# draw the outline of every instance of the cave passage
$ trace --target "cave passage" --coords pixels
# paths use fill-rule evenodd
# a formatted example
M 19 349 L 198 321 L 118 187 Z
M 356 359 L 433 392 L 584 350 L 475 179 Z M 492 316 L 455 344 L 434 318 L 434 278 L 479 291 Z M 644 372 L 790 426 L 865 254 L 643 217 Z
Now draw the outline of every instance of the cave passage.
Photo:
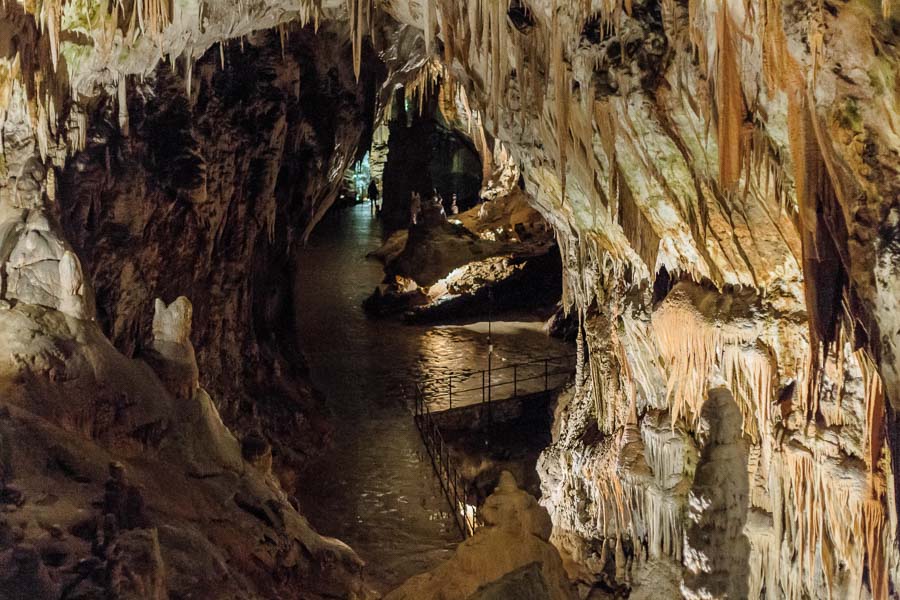
M 657 600 L 900 599 L 900 0 L 593 0 L 0 0 L 0 600 Z
M 437 326 L 402 325 L 393 320 L 367 318 L 361 303 L 383 277 L 382 265 L 364 257 L 381 244 L 381 223 L 371 217 L 367 204 L 332 211 L 314 233 L 308 247 L 298 250 L 296 262 L 297 337 L 307 359 L 313 384 L 323 392 L 334 413 L 335 434 L 333 448 L 310 466 L 297 487 L 303 511 L 320 532 L 346 541 L 367 561 L 373 584 L 386 590 L 448 558 L 459 539 L 433 475 L 411 415 L 410 386 L 415 378 L 484 369 L 487 361 L 486 323 Z M 493 324 L 494 358 L 502 362 L 570 353 L 568 344 L 548 336 L 541 330 L 543 323 L 528 315 L 503 317 Z

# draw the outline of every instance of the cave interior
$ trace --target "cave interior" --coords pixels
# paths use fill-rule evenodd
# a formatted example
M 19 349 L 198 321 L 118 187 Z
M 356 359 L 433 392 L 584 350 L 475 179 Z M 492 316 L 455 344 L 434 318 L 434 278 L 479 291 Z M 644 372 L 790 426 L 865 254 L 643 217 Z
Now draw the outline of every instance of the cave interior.
M 830 598 L 880 600 L 900 597 L 900 524 L 897 493 L 900 440 L 900 0 L 0 0 L 0 600 L 374 599 L 411 600 Z

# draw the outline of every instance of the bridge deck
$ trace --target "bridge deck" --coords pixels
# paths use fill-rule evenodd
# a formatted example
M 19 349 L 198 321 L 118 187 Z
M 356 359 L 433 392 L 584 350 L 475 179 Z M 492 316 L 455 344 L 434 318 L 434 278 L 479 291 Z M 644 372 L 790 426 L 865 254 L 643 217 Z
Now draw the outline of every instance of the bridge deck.
M 470 498 L 465 480 L 461 477 L 441 429 L 483 428 L 494 422 L 512 420 L 543 400 L 547 401 L 569 380 L 574 371 L 574 354 L 515 364 L 483 371 L 463 373 L 417 383 L 415 387 L 415 420 L 437 476 L 463 538 L 473 534 L 481 522 L 476 501 Z

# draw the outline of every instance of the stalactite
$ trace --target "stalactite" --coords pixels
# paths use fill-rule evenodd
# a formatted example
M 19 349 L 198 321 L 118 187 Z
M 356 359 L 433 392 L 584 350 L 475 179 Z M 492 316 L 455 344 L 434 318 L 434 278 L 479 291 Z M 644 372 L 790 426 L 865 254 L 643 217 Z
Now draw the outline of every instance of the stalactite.
M 706 42 L 706 33 L 705 29 L 707 25 L 705 16 L 706 4 L 703 0 L 689 0 L 688 4 L 689 36 L 694 51 L 702 68 L 705 68 L 708 75 L 712 71 L 709 67 L 709 58 Z M 727 8 L 727 4 L 723 3 L 717 3 L 721 11 Z
M 667 397 L 670 403 L 672 423 L 683 421 L 693 428 L 697 425 L 711 375 L 717 373 L 727 382 L 743 416 L 743 432 L 753 440 L 759 439 L 760 433 L 766 431 L 770 420 L 769 407 L 774 396 L 773 381 L 775 366 L 767 350 L 759 345 L 759 328 L 719 323 L 715 315 L 702 313 L 698 307 L 703 305 L 705 310 L 714 310 L 703 298 L 704 291 L 696 288 L 680 290 L 676 288 L 653 314 L 652 322 L 661 354 L 667 365 Z
M 876 365 L 865 351 L 861 349 L 854 353 L 862 374 L 865 400 L 867 433 L 865 458 L 870 471 L 877 469 L 881 458 L 884 441 L 885 425 L 885 412 L 883 384 Z
M 173 14 L 171 4 L 171 0 L 135 0 L 135 7 L 139 27 L 142 33 L 158 40 L 163 30 L 171 21 Z
M 616 198 L 618 222 L 631 246 L 645 264 L 649 273 L 655 272 L 660 240 L 661 239 L 635 200 L 627 183 L 618 171 L 618 166 L 614 166 L 615 172 L 614 179 L 616 183 Z
M 498 50 L 500 58 L 499 63 L 500 80 L 498 101 L 501 108 L 506 109 L 506 100 L 510 82 L 509 46 L 510 42 L 509 33 L 509 28 L 507 15 L 509 0 L 502 0 L 496 4 L 496 17 L 498 33 Z
M 740 62 L 739 43 L 734 32 L 727 6 L 723 4 L 719 8 L 717 17 L 716 94 L 718 121 L 717 125 L 720 181 L 723 187 L 728 190 L 733 190 L 740 178 L 743 159 L 744 141 L 744 118 L 746 114 L 738 66 Z
M 86 113 L 80 111 L 75 114 L 75 119 L 77 131 L 77 137 L 74 146 L 76 151 L 80 151 L 84 149 L 86 145 L 87 131 L 87 117 Z
M 490 61 L 491 91 L 489 98 L 492 119 L 499 126 L 499 116 L 502 105 L 502 79 L 504 75 L 501 69 L 503 48 L 501 46 L 501 26 L 499 18 L 499 0 L 492 3 L 486 3 L 488 11 L 490 38 L 490 47 L 489 51 Z
M 5 153 L 5 145 L 3 137 L 3 126 L 6 121 L 6 116 L 13 92 L 14 87 L 18 85 L 20 61 L 18 52 L 12 60 L 0 60 L 0 154 Z
M 861 480 L 847 467 L 831 458 L 794 447 L 790 447 L 775 455 L 776 464 L 769 471 L 769 487 L 776 504 L 774 508 L 776 535 L 779 545 L 774 551 L 795 553 L 795 560 L 777 572 L 779 581 L 766 581 L 765 586 L 779 586 L 786 598 L 797 599 L 804 598 L 822 582 L 831 597 L 867 597 L 864 573 L 868 571 L 868 591 L 873 599 L 882 600 L 887 599 L 884 528 L 883 478 L 876 482 Z M 833 564 L 834 557 L 839 557 L 843 564 L 841 585 L 832 577 L 837 570 Z
M 432 47 L 434 42 L 435 32 L 435 12 L 433 2 L 437 0 L 422 0 L 424 4 L 424 9 L 423 13 L 424 21 L 424 25 L 423 29 L 425 37 L 426 54 L 430 56 L 432 52 Z
M 781 0 L 765 0 L 762 4 L 762 14 L 760 20 L 761 30 L 763 70 L 767 86 L 772 91 L 783 89 L 787 82 L 789 72 L 794 70 L 791 59 L 788 53 L 786 37 L 781 22 Z
M 185 77 L 186 97 L 190 100 L 192 96 L 193 72 L 194 61 L 193 58 L 192 49 L 185 49 L 184 59 L 185 65 Z
M 450 11 L 452 5 L 449 3 L 442 3 L 440 7 L 441 12 L 442 34 L 442 38 L 444 42 L 444 52 L 443 61 L 445 65 L 452 65 L 456 52 L 456 42 L 455 38 L 457 33 L 453 17 Z
M 559 9 L 558 0 L 554 0 L 552 24 L 552 48 L 551 71 L 554 83 L 556 130 L 558 158 L 557 168 L 561 191 L 560 204 L 564 203 L 566 194 L 566 167 L 568 136 L 568 101 L 569 83 L 568 74 L 564 62 L 564 38 L 561 31 L 559 20 Z
M 888 580 L 884 552 L 884 544 L 883 533 L 885 529 L 885 521 L 883 505 L 879 499 L 868 499 L 862 506 L 863 511 L 864 535 L 871 592 L 873 600 L 886 600 L 888 596 Z
M 808 105 L 805 94 L 789 94 L 789 140 L 794 166 L 805 281 L 804 287 L 809 318 L 811 358 L 807 395 L 813 400 L 817 398 L 818 381 L 821 375 L 819 367 L 824 360 L 837 335 L 842 291 L 845 279 L 838 252 L 820 210 L 821 205 L 836 206 L 835 192 L 817 141 L 812 120 L 816 117 Z
M 362 14 L 362 2 L 366 0 L 350 0 L 351 27 L 352 49 L 352 53 L 354 74 L 357 82 L 359 79 L 361 64 L 362 28 L 361 20 Z
M 421 115 L 425 102 L 428 97 L 441 86 L 446 77 L 445 69 L 441 63 L 437 58 L 433 58 L 425 63 L 418 71 L 415 76 L 405 87 L 406 98 L 417 99 L 417 109 Z
M 61 8 L 57 2 L 59 0 L 51 0 L 43 3 L 44 20 L 50 43 L 52 66 L 54 71 L 56 71 L 58 64 L 60 37 L 60 14 Z
M 356 80 L 359 80 L 361 64 L 362 44 L 364 30 L 371 27 L 372 4 L 373 0 L 347 0 L 347 9 L 350 16 L 350 32 L 354 73 Z M 317 0 L 315 12 L 316 26 L 318 30 L 318 21 L 321 8 L 317 3 L 321 0 Z

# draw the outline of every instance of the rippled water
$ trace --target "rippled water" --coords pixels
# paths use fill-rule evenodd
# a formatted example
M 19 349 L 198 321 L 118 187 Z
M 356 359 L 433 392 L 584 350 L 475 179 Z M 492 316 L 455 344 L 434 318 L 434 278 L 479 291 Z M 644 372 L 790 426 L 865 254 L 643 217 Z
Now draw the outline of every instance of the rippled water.
M 298 335 L 315 385 L 324 393 L 335 415 L 335 445 L 305 474 L 300 491 L 304 512 L 320 533 L 337 537 L 351 545 L 367 563 L 371 584 L 384 591 L 413 575 L 431 568 L 450 555 L 459 538 L 437 486 L 411 415 L 411 383 L 419 378 L 485 369 L 487 361 L 486 323 L 448 326 L 407 326 L 391 320 L 369 320 L 361 304 L 383 277 L 381 264 L 364 256 L 381 244 L 381 225 L 372 219 L 365 204 L 354 208 L 332 212 L 315 232 L 309 246 L 298 253 L 296 286 Z M 568 346 L 542 333 L 540 321 L 495 321 L 493 325 L 494 365 L 566 353 Z

